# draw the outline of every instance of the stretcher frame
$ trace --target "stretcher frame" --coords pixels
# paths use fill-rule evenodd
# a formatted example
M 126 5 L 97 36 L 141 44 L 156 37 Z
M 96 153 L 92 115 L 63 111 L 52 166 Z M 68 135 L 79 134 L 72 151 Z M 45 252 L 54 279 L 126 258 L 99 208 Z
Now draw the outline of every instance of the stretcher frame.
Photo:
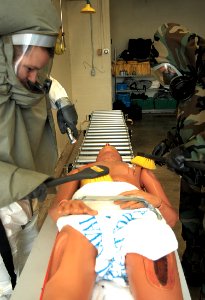
M 23 270 L 10 300 L 20 300 L 24 299 L 29 300 L 36 300 L 40 299 L 50 257 L 56 237 L 57 233 L 57 227 L 53 220 L 48 216 L 47 216 L 38 236 L 34 242 L 34 245 Z M 75 162 L 75 166 L 77 167 L 84 164 L 88 161 L 91 162 L 95 159 L 97 152 L 93 155 L 82 155 L 82 153 L 85 149 L 90 141 L 93 143 L 93 139 L 92 134 L 90 137 L 90 131 L 88 130 L 83 143 L 77 156 Z M 180 261 L 179 256 L 177 251 L 175 251 L 176 260 L 180 279 L 183 297 L 184 300 L 191 300 L 191 298 Z M 121 135 L 123 142 L 123 149 L 120 144 L 118 151 L 122 156 L 124 161 L 129 162 L 133 155 L 130 141 L 129 140 L 129 134 L 127 131 L 127 137 L 124 136 L 124 128 L 123 131 L 123 138 Z M 100 116 L 108 115 L 108 118 L 112 113 L 109 111 L 96 111 L 93 115 L 93 121 Z M 122 117 L 122 111 L 118 111 L 114 113 L 116 113 L 117 119 Z M 96 144 L 102 148 L 104 141 L 102 138 L 101 142 L 97 141 Z M 110 142 L 112 145 L 113 139 L 113 134 L 110 138 L 111 142 L 106 139 L 105 143 Z M 124 148 L 126 142 L 128 142 L 128 150 Z M 114 136 L 114 143 L 118 142 Z M 105 135 L 105 133 L 101 132 L 103 138 Z M 90 125 L 91 129 L 94 123 L 94 122 Z M 104 121 L 107 121 L 106 117 Z M 85 159 L 83 162 L 83 157 Z M 107 131 L 107 128 L 104 129 Z
M 47 269 L 54 242 L 56 238 L 57 233 L 57 229 L 56 224 L 52 221 L 50 217 L 48 216 L 45 221 L 39 234 L 34 243 L 33 248 L 29 256 L 25 266 L 17 283 L 17 285 L 10 300 L 20 300 L 24 299 L 29 300 L 38 300 L 40 297 Z M 188 288 L 184 275 L 177 251 L 175 253 L 182 290 L 184 300 L 191 300 L 190 294 Z

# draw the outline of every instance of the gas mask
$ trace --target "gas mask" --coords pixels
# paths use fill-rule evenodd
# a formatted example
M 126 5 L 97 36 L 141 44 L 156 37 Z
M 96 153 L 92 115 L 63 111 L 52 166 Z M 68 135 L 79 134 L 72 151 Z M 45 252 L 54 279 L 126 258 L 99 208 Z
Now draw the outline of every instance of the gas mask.
M 155 66 L 152 68 L 157 79 L 163 87 L 168 88 L 169 88 L 171 80 L 176 77 L 178 76 L 182 76 L 182 75 L 174 66 L 169 63 L 160 63 L 160 64 Z
M 183 102 L 189 99 L 193 95 L 195 91 L 196 81 L 195 77 L 190 75 L 183 75 L 180 71 L 176 69 L 176 67 L 169 63 L 162 63 L 158 65 L 153 67 L 153 69 L 154 73 L 161 85 L 165 88 L 169 89 L 170 93 L 172 96 L 177 102 L 179 105 L 179 102 Z
M 28 90 L 34 93 L 44 94 L 48 93 L 51 85 L 51 79 L 50 81 L 49 76 L 51 69 L 53 60 L 56 37 L 47 35 L 35 34 L 18 34 L 12 35 L 12 39 L 14 52 L 13 57 L 13 67 L 16 75 L 19 80 L 24 87 Z

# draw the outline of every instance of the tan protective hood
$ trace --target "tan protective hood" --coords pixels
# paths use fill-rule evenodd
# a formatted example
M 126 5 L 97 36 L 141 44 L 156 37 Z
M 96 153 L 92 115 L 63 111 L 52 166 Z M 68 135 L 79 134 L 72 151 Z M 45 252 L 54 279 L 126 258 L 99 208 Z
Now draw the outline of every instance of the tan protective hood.
M 59 30 L 60 26 L 60 15 L 51 0 L 0 0 L 0 35 L 9 35 L 15 33 L 21 33 L 25 32 L 34 33 L 39 33 L 51 35 L 58 35 Z
M 51 109 L 49 104 L 43 95 L 34 94 L 25 89 L 21 84 L 16 77 L 12 65 L 13 49 L 10 36 L 3 36 L 0 40 L 0 196 L 0 207 L 6 206 L 10 203 L 21 199 L 32 191 L 49 177 L 53 175 L 57 160 L 57 149 L 54 125 Z M 7 1 L 1 1 L 1 7 L 7 5 Z M 29 4 L 34 1 L 21 1 Z M 19 1 L 8 1 L 14 3 L 19 3 Z M 40 5 L 40 1 L 36 1 Z M 51 2 L 46 0 L 44 2 Z

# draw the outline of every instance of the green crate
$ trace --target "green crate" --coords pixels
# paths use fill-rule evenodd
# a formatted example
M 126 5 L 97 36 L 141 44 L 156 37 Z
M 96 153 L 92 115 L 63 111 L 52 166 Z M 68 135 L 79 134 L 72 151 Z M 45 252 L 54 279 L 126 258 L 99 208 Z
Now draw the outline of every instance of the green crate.
M 154 105 L 153 98 L 149 98 L 145 99 L 136 99 L 132 100 L 137 102 L 136 103 L 142 108 L 142 110 L 154 109 Z
M 175 99 L 171 98 L 158 98 L 160 99 L 156 99 L 154 100 L 155 108 L 156 109 L 176 109 L 177 103 Z

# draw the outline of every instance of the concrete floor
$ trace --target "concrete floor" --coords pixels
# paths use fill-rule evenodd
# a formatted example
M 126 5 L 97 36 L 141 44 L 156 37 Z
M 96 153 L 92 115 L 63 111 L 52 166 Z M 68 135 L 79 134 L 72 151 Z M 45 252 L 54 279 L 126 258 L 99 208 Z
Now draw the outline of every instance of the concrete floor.
M 175 116 L 173 115 L 146 114 L 144 113 L 141 120 L 135 121 L 133 125 L 129 126 L 132 133 L 131 138 L 131 142 L 134 154 L 135 156 L 139 152 L 144 152 L 150 155 L 155 145 L 157 145 L 160 141 L 166 137 L 166 132 L 175 126 Z M 179 194 L 180 180 L 179 176 L 172 172 L 167 169 L 166 166 L 157 166 L 157 168 L 154 172 L 158 178 L 162 185 L 170 201 L 177 211 L 179 206 Z M 179 221 L 174 228 L 174 231 L 176 235 L 179 245 L 178 251 L 180 258 L 185 248 L 185 243 L 181 237 L 181 225 Z M 192 300 L 199 300 L 199 288 L 193 288 L 189 287 Z

